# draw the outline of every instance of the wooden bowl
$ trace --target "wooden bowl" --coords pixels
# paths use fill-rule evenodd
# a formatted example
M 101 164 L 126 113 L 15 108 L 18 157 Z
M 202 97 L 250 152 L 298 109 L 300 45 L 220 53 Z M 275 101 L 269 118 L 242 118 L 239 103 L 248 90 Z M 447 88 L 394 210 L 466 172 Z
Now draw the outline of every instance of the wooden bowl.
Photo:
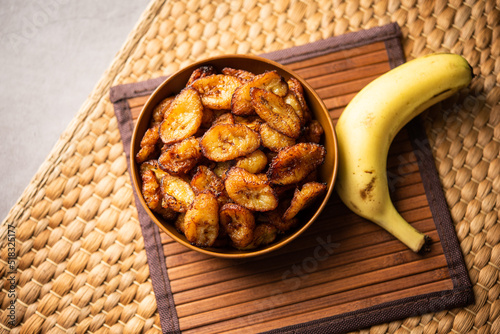
M 261 57 L 246 55 L 225 55 L 206 59 L 192 64 L 180 70 L 165 80 L 151 95 L 141 111 L 134 129 L 131 146 L 130 162 L 133 185 L 138 195 L 140 203 L 152 220 L 157 224 L 159 228 L 176 241 L 189 248 L 199 252 L 222 258 L 245 258 L 265 254 L 280 248 L 289 243 L 305 231 L 318 217 L 325 206 L 333 190 L 337 171 L 337 141 L 333 125 L 327 109 L 324 104 L 308 83 L 286 67 L 273 61 Z M 178 232 L 174 224 L 163 221 L 161 216 L 154 214 L 148 207 L 141 193 L 141 178 L 139 172 L 139 168 L 134 159 L 140 148 L 140 142 L 149 125 L 153 109 L 164 98 L 178 94 L 185 86 L 193 70 L 203 65 L 213 65 L 219 72 L 225 67 L 247 70 L 256 74 L 262 73 L 268 70 L 275 70 L 287 80 L 291 77 L 295 77 L 302 84 L 306 100 L 314 118 L 320 122 L 324 130 L 323 143 L 327 152 L 324 164 L 319 167 L 319 181 L 327 184 L 327 192 L 322 200 L 317 200 L 313 206 L 304 211 L 302 215 L 302 223 L 294 230 L 283 235 L 279 234 L 273 243 L 254 250 L 241 251 L 230 247 L 224 248 L 200 248 L 189 243 L 182 233 Z

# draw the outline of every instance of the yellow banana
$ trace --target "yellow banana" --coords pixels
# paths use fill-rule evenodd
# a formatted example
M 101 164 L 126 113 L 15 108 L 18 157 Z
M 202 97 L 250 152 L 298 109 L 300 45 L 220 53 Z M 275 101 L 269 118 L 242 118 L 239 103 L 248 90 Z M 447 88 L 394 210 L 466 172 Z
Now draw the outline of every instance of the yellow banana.
M 427 237 L 414 228 L 397 212 L 390 198 L 386 170 L 388 150 L 395 136 L 405 124 L 430 106 L 449 97 L 469 84 L 472 78 L 472 69 L 463 57 L 453 54 L 430 54 L 410 61 L 393 69 L 374 80 L 360 91 L 352 100 L 341 115 L 336 126 L 339 155 L 338 177 L 336 183 L 336 190 L 342 200 L 352 211 L 384 228 L 414 251 L 419 252 L 426 243 Z

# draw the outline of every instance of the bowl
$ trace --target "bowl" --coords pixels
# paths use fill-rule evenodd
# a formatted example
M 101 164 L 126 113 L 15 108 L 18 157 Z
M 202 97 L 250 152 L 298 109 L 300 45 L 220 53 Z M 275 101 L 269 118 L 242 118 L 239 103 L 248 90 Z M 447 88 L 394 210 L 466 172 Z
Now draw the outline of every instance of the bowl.
M 134 128 L 131 145 L 130 162 L 133 186 L 137 193 L 141 205 L 155 224 L 163 231 L 173 239 L 183 245 L 198 252 L 222 258 L 244 258 L 257 256 L 269 253 L 284 246 L 301 235 L 317 218 L 325 206 L 333 190 L 335 180 L 337 173 L 337 141 L 331 118 L 325 105 L 310 85 L 298 75 L 286 67 L 278 63 L 261 57 L 249 55 L 223 55 L 196 62 L 176 72 L 159 85 L 146 102 L 138 118 Z M 320 122 L 324 130 L 323 141 L 326 151 L 325 162 L 318 168 L 319 180 L 327 185 L 327 190 L 323 199 L 318 199 L 315 204 L 307 209 L 302 215 L 302 224 L 290 233 L 278 235 L 275 241 L 268 245 L 257 249 L 244 251 L 231 248 L 219 248 L 211 247 L 203 248 L 190 244 L 182 233 L 178 232 L 174 224 L 166 222 L 160 216 L 153 213 L 147 205 L 141 193 L 141 178 L 139 172 L 139 167 L 134 158 L 139 150 L 141 140 L 148 127 L 154 107 L 165 98 L 179 93 L 185 86 L 193 70 L 203 65 L 213 65 L 219 72 L 225 67 L 245 70 L 258 74 L 268 71 L 275 70 L 286 80 L 294 76 L 303 86 L 304 94 L 313 117 Z

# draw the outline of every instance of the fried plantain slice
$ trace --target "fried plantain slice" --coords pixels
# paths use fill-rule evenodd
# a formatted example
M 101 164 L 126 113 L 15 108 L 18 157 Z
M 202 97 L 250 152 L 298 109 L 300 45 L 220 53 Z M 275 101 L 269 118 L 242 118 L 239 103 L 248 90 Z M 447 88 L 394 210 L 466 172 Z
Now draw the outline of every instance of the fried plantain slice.
M 168 109 L 173 101 L 175 97 L 176 96 L 171 96 L 164 99 L 157 104 L 153 110 L 152 115 L 151 121 L 150 122 L 150 126 L 152 126 L 160 124 L 163 120 L 165 114 Z
M 142 181 L 141 192 L 148 206 L 152 211 L 161 215 L 164 219 L 168 221 L 172 221 L 176 219 L 177 213 L 172 210 L 161 207 L 162 196 L 159 182 L 152 168 L 145 168 L 152 166 L 143 164 L 146 167 L 140 172 Z
M 222 69 L 222 74 L 228 75 L 236 77 L 242 81 L 244 83 L 248 82 L 254 79 L 255 78 L 255 74 L 251 72 L 239 69 L 236 69 L 227 67 Z
M 162 153 L 158 159 L 159 167 L 168 172 L 175 174 L 186 173 L 196 166 L 198 162 L 202 157 L 201 150 L 198 139 L 194 137 L 189 137 L 180 142 L 168 146 Z
M 245 169 L 237 167 L 233 167 L 226 173 L 226 177 L 224 182 L 227 193 L 232 200 L 238 204 L 243 206 L 252 211 L 269 211 L 275 209 L 278 204 L 278 199 L 274 191 L 268 183 L 267 178 L 263 178 L 262 175 L 258 175 L 247 172 Z
M 150 209 L 154 210 L 161 206 L 161 198 L 162 198 L 160 189 L 160 185 L 153 171 L 149 169 L 141 173 L 142 187 L 141 191 L 145 201 Z
M 321 124 L 316 120 L 311 120 L 303 129 L 302 135 L 299 139 L 300 142 L 307 142 L 320 143 L 324 130 Z
M 299 212 L 308 206 L 321 195 L 325 192 L 327 188 L 326 184 L 315 182 L 310 182 L 304 184 L 300 190 L 296 189 L 290 205 L 284 213 L 282 217 L 283 220 L 286 221 L 293 219 Z
M 214 194 L 209 191 L 196 195 L 192 204 L 186 212 L 183 224 L 184 233 L 187 240 L 194 245 L 201 247 L 208 247 L 213 245 L 219 234 L 219 206 Z
M 260 137 L 258 133 L 243 125 L 239 124 L 218 124 L 211 127 L 203 136 L 200 142 L 203 155 L 209 159 L 218 162 L 231 160 L 248 154 L 256 150 L 260 145 Z
M 198 92 L 193 88 L 189 87 L 184 89 L 177 95 L 172 104 L 166 113 L 164 119 L 160 125 L 159 134 L 161 139 L 164 144 L 169 145 L 187 138 L 195 134 L 200 126 L 203 118 L 203 107 Z
M 159 128 L 159 124 L 157 124 L 147 129 L 141 141 L 140 146 L 140 150 L 136 155 L 135 159 L 137 163 L 142 163 L 155 157 L 156 157 L 159 152 L 157 146 L 159 139 L 159 134 L 158 130 Z
M 280 75 L 275 71 L 269 71 L 262 74 L 255 76 L 252 81 L 246 83 L 237 88 L 232 96 L 231 105 L 231 110 L 233 114 L 242 116 L 255 114 L 254 108 L 251 102 L 252 98 L 250 94 L 251 88 L 259 88 L 267 90 L 276 94 L 279 96 L 285 96 L 288 91 L 288 85 Z
M 177 212 L 185 212 L 189 207 L 193 201 L 195 196 L 194 192 L 189 183 L 179 177 L 168 174 L 160 179 L 160 187 L 163 197 L 162 203 L 162 207 L 171 209 Z
M 229 199 L 223 183 L 222 179 L 206 166 L 201 165 L 197 167 L 196 172 L 193 176 L 190 183 L 196 195 L 204 191 L 211 191 L 216 196 L 218 201 L 220 205 L 227 203 Z
M 159 180 L 163 177 L 167 175 L 168 175 L 168 173 L 160 169 L 157 160 L 148 160 L 140 165 L 140 172 L 141 174 L 148 170 L 150 170 L 154 172 L 157 179 Z
M 186 85 L 186 86 L 190 86 L 195 81 L 201 78 L 208 76 L 213 75 L 217 73 L 214 67 L 210 65 L 205 65 L 207 66 L 202 66 L 194 70 L 191 75 Z
M 228 112 L 225 112 L 216 117 L 214 121 L 213 122 L 212 127 L 213 125 L 224 124 L 235 124 L 235 121 L 233 116 L 232 113 Z
M 263 151 L 257 149 L 253 152 L 243 157 L 237 159 L 235 166 L 242 168 L 253 174 L 259 173 L 265 169 L 267 165 L 267 157 Z
M 220 224 L 227 234 L 236 248 L 240 248 L 248 246 L 252 242 L 255 225 L 255 219 L 252 212 L 244 207 L 233 203 L 228 203 L 222 207 L 219 213 Z
M 238 248 L 241 250 L 248 250 L 258 248 L 258 247 L 267 245 L 274 241 L 276 238 L 278 231 L 276 227 L 268 223 L 261 223 L 256 225 L 253 235 L 253 239 L 251 243 L 245 247 Z
M 283 98 L 285 103 L 291 106 L 299 118 L 300 120 L 301 126 L 305 125 L 306 120 L 305 119 L 301 104 L 300 105 L 299 101 L 296 96 L 293 92 L 289 90 L 289 91 L 285 97 Z
M 224 179 L 226 175 L 226 172 L 234 165 L 234 161 L 232 160 L 228 161 L 217 162 L 216 165 L 213 170 L 214 172 L 219 178 Z
M 269 221 L 269 223 L 277 228 L 279 232 L 283 233 L 286 232 L 297 225 L 299 221 L 297 217 L 293 217 L 290 219 L 283 219 L 283 215 L 290 203 L 290 200 L 281 200 L 277 208 L 271 211 L 265 213 L 265 215 Z
M 283 98 L 271 92 L 257 88 L 251 88 L 252 105 L 253 105 L 257 114 L 271 127 L 277 131 L 289 137 L 298 138 L 300 134 L 301 128 L 300 120 L 293 108 L 284 102 Z
M 297 99 L 301 107 L 302 116 L 303 124 L 307 123 L 311 118 L 311 114 L 305 98 L 304 93 L 303 87 L 299 81 L 295 78 L 291 77 L 287 82 L 288 87 L 289 91 L 293 92 L 293 93 Z
M 282 149 L 286 147 L 291 146 L 295 144 L 295 139 L 287 136 L 271 128 L 267 123 L 263 123 L 260 128 L 260 133 L 262 146 L 267 148 L 274 152 L 278 152 Z
M 302 180 L 324 162 L 326 151 L 323 146 L 313 143 L 299 143 L 292 146 L 282 149 L 272 161 L 268 170 L 267 175 L 271 184 L 278 185 L 286 185 L 296 183 Z
M 220 74 L 215 74 L 198 79 L 192 83 L 192 87 L 197 90 L 201 97 L 202 104 L 208 108 L 220 110 L 231 109 L 231 101 L 234 91 L 241 85 L 241 81 L 237 77 Z
M 244 125 L 257 132 L 259 132 L 260 126 L 264 123 L 265 123 L 261 118 L 256 115 L 251 115 L 249 116 L 234 116 L 234 119 L 235 123 L 243 124 Z

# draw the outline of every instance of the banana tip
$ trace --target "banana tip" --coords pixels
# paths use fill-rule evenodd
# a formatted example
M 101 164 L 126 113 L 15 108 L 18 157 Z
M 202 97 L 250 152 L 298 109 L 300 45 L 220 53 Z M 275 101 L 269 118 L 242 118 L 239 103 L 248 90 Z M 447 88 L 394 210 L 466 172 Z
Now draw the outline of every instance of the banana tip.
M 425 235 L 424 238 L 424 242 L 421 248 L 421 249 L 417 252 L 421 254 L 425 254 L 431 251 L 431 249 L 432 239 L 427 235 Z

